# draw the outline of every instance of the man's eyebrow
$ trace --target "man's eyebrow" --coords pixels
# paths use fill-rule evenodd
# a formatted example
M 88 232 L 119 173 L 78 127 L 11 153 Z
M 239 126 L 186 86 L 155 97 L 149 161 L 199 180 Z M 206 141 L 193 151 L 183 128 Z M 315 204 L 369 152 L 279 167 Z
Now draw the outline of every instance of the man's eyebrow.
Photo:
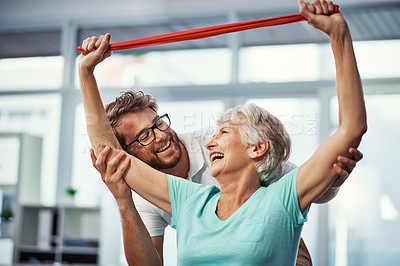
M 149 127 L 147 127 L 138 132 L 134 139 L 136 139 L 144 132 L 155 125 L 153 124 L 161 117 L 158 115 L 154 117 L 151 122 L 151 126 Z

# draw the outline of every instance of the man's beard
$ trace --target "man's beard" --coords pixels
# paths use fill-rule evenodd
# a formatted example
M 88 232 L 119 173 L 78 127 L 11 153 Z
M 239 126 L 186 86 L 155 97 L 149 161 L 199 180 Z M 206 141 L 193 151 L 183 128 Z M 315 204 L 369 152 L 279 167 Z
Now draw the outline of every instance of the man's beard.
M 154 146 L 151 152 L 153 156 L 151 158 L 147 163 L 152 167 L 158 170 L 170 169 L 171 168 L 175 167 L 180 161 L 182 157 L 182 149 L 180 145 L 179 139 L 176 133 L 176 132 L 173 131 L 171 135 L 169 133 L 170 137 L 168 140 L 172 141 L 170 145 L 173 145 L 176 151 L 178 151 L 173 154 L 173 156 L 169 157 L 170 160 L 167 161 L 162 159 L 158 157 L 158 154 L 154 151 L 156 150 Z

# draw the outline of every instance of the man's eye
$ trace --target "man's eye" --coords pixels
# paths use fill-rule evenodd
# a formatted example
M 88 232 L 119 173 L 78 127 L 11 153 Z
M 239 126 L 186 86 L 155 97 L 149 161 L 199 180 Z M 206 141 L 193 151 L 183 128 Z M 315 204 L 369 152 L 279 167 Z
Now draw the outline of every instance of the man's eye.
M 142 140 L 140 141 L 145 140 L 149 137 L 149 131 L 145 131 L 147 132 L 144 132 L 140 135 L 139 140 Z
M 156 126 L 161 126 L 163 123 L 163 121 L 164 120 L 160 119 L 156 122 Z

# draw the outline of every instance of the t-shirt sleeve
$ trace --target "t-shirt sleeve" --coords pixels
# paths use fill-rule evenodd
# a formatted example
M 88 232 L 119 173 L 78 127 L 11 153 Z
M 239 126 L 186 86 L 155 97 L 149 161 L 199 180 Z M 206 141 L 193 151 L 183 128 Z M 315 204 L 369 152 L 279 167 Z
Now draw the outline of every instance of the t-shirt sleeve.
M 169 214 L 165 212 L 149 202 L 144 199 L 137 194 L 133 193 L 134 202 L 137 209 L 143 222 L 147 229 L 151 237 L 164 235 L 165 229 L 168 225 L 170 221 Z
M 171 206 L 172 212 L 171 223 L 171 227 L 176 228 L 177 220 L 180 214 L 181 209 L 183 205 L 187 200 L 187 199 L 200 192 L 205 186 L 200 184 L 197 184 L 182 178 L 176 177 L 168 174 L 168 187 Z
M 297 179 L 298 167 L 288 173 L 280 179 L 274 183 L 270 185 L 272 190 L 276 195 L 278 197 L 287 213 L 291 218 L 295 224 L 300 225 L 307 221 L 307 217 L 309 209 L 309 207 L 302 213 L 300 209 L 297 192 L 296 179 Z

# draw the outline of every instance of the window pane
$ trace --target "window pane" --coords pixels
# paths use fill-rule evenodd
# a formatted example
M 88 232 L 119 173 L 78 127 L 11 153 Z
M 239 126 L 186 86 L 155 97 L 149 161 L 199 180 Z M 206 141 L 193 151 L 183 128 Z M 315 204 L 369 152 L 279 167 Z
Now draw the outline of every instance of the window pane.
M 244 83 L 255 82 L 279 82 L 300 81 L 317 80 L 319 77 L 319 46 L 314 44 L 306 44 L 302 45 L 297 45 L 248 47 L 240 50 L 240 82 Z
M 64 59 L 60 56 L 55 56 L 53 57 L 38 57 L 26 58 L 4 59 L 0 59 L 0 90 L 28 90 L 59 89 L 62 85 Z
M 88 136 L 86 126 L 83 104 L 78 104 L 75 111 L 74 139 L 73 150 L 73 159 L 71 183 L 73 187 L 83 193 L 77 193 L 74 197 L 74 204 L 81 206 L 96 206 L 100 205 L 101 189 L 107 189 L 103 183 L 98 172 L 92 165 L 90 154 L 91 145 Z
M 214 127 L 218 118 L 220 113 L 224 111 L 224 103 L 221 101 L 186 101 L 182 102 L 159 102 L 159 114 L 168 113 L 171 120 L 171 126 L 176 132 L 180 133 L 191 132 L 205 128 Z
M 398 242 L 400 235 L 400 217 L 399 213 L 400 205 L 400 195 L 398 189 L 400 185 L 400 176 L 396 167 L 399 162 L 400 139 L 400 111 L 398 107 L 400 102 L 400 95 L 370 95 L 365 97 L 368 114 L 368 131 L 364 136 L 359 149 L 364 154 L 364 158 L 359 162 L 350 177 L 342 187 L 340 193 L 330 206 L 331 225 L 329 230 L 332 234 L 330 238 L 330 265 L 363 265 L 367 266 L 378 265 L 400 265 L 400 246 Z M 337 101 L 334 97 L 331 104 L 332 117 L 331 122 L 334 128 L 338 124 L 337 117 Z
M 56 197 L 56 183 L 58 159 L 59 127 L 61 98 L 57 95 L 42 95 L 38 96 L 0 97 L 0 132 L 25 133 L 43 138 L 41 172 L 41 202 L 44 204 L 54 204 Z
M 362 78 L 379 78 L 396 77 L 400 77 L 400 40 L 393 40 L 389 41 L 380 41 L 358 42 L 355 43 L 355 52 L 357 59 L 359 70 Z
M 393 78 L 400 77 L 400 40 L 389 40 L 387 41 L 364 41 L 354 42 L 354 48 L 358 67 L 360 74 L 363 79 L 382 78 Z M 321 50 L 323 53 L 323 66 L 321 69 L 321 77 L 324 79 L 335 79 L 335 66 L 330 46 L 330 44 L 321 44 Z
M 122 55 L 116 53 L 96 67 L 95 73 L 100 87 L 103 88 L 107 87 L 130 88 L 134 86 L 157 86 L 190 85 L 223 84 L 230 82 L 230 54 L 228 49 L 201 49 L 197 50 L 187 50 L 160 52 L 154 52 L 143 54 Z M 77 77 L 75 86 L 79 87 Z

